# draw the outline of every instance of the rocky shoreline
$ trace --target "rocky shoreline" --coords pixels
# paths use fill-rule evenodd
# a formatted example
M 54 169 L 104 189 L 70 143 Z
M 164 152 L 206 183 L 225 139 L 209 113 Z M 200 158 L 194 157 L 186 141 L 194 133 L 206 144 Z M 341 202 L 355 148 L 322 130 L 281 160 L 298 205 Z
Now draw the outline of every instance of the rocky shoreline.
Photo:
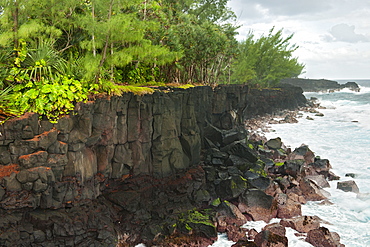
M 53 124 L 33 113 L 9 120 L 0 126 L 0 213 L 0 246 L 134 246 L 141 243 L 151 246 L 207 246 L 217 240 L 218 232 L 224 232 L 240 246 L 286 246 L 287 242 L 281 226 L 301 224 L 284 221 L 260 233 L 252 231 L 246 236 L 242 226 L 247 220 L 262 220 L 268 222 L 273 218 L 302 219 L 306 226 L 308 221 L 317 226 L 316 218 L 301 217 L 301 205 L 308 200 L 325 200 L 325 193 L 320 187 L 320 183 L 336 177 L 330 172 L 330 162 L 317 157 L 305 146 L 292 150 L 285 148 L 279 139 L 267 141 L 250 133 L 245 127 L 245 120 L 261 115 L 308 106 L 300 88 L 287 86 L 270 90 L 250 90 L 247 86 L 231 85 L 214 88 L 198 87 L 186 90 L 170 89 L 143 96 L 129 94 L 77 105 L 74 113 Z M 335 235 L 322 228 L 308 229 L 299 231 L 311 231 L 309 241 L 331 241 L 340 246 Z M 295 117 L 291 116 L 285 120 L 293 121 Z
M 289 227 L 297 231 L 296 236 L 315 246 L 343 247 L 339 235 L 321 226 L 322 220 L 316 216 L 302 215 L 301 206 L 309 201 L 321 201 L 323 205 L 332 203 L 326 198 L 331 195 L 323 189 L 329 186 L 327 181 L 338 180 L 337 176 L 330 171 L 331 167 L 329 160 L 316 157 L 308 147 L 304 145 L 293 150 L 285 147 L 280 138 L 268 140 L 258 132 L 269 131 L 265 124 L 274 124 L 295 123 L 300 116 L 298 111 L 315 112 L 321 107 L 313 99 L 305 106 L 293 111 L 285 110 L 275 114 L 270 114 L 246 120 L 245 125 L 247 132 L 242 129 L 221 130 L 211 125 L 206 130 L 206 138 L 208 146 L 204 153 L 204 164 L 198 168 L 204 171 L 207 190 L 212 198 L 218 198 L 210 203 L 211 209 L 205 204 L 203 210 L 197 212 L 198 216 L 207 222 L 194 220 L 189 217 L 182 223 L 191 225 L 188 230 L 185 226 L 175 229 L 174 233 L 169 237 L 151 242 L 146 242 L 147 246 L 209 246 L 216 238 L 212 224 L 218 233 L 225 233 L 230 241 L 236 242 L 232 247 L 247 246 L 289 246 L 285 228 Z M 259 233 L 254 229 L 246 229 L 241 226 L 250 221 L 262 221 L 268 223 Z M 272 219 L 281 219 L 277 222 L 269 224 Z M 122 242 L 122 246 L 127 246 L 127 242 Z

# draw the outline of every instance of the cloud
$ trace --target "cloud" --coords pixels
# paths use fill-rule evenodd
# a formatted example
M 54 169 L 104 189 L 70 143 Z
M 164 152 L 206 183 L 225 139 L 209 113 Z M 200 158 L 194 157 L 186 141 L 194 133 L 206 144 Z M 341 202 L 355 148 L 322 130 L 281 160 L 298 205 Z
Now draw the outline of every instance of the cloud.
M 252 30 L 256 37 L 267 33 L 274 25 L 276 31 L 283 28 L 285 37 L 294 32 L 294 36 L 291 42 L 299 46 L 294 56 L 298 57 L 299 61 L 305 64 L 307 73 L 303 75 L 312 78 L 370 78 L 370 73 L 367 67 L 370 55 L 369 45 L 370 39 L 370 24 L 369 20 L 370 10 L 370 1 L 358 0 L 266 0 L 229 0 L 228 4 L 238 17 L 236 25 L 243 25 L 239 30 L 238 40 L 242 40 L 246 38 L 248 32 Z
M 332 1 L 328 0 L 324 1 L 320 0 L 313 0 L 309 1 L 305 0 L 250 0 L 232 0 L 229 4 L 235 11 L 235 13 L 243 19 L 252 19 L 264 17 L 269 16 L 295 16 L 305 14 L 315 14 L 327 11 L 334 7 L 329 3 Z
M 343 24 L 338 24 L 332 27 L 330 31 L 329 30 L 330 35 L 326 35 L 324 36 L 324 40 L 329 41 L 339 41 L 351 43 L 365 42 L 369 42 L 369 39 L 364 35 L 355 33 L 355 26 L 353 25 L 351 26 L 347 24 L 341 23 Z

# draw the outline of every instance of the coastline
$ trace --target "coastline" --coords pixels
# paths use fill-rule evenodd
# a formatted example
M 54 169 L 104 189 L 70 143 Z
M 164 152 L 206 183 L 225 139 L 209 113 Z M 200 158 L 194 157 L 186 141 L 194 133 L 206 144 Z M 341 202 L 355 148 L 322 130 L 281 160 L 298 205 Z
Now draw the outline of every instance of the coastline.
M 261 227 L 260 233 L 266 234 L 266 231 L 272 231 L 274 233 L 278 233 L 282 236 L 286 236 L 284 227 L 290 227 L 289 235 L 294 237 L 296 241 L 305 241 L 313 246 L 336 246 L 340 247 L 345 246 L 340 243 L 340 236 L 334 232 L 330 232 L 326 227 L 320 227 L 320 223 L 331 224 L 324 221 L 315 215 L 285 215 L 285 217 L 275 217 L 270 223 L 266 222 L 264 224 L 256 222 L 256 225 L 251 221 L 246 231 L 248 241 L 252 240 L 256 242 L 257 246 L 261 246 L 261 240 L 255 238 L 258 233 L 253 226 Z M 253 142 L 264 143 L 281 141 L 280 137 L 272 139 L 266 138 L 265 133 L 269 133 L 273 127 L 270 125 L 279 124 L 291 124 L 298 123 L 298 119 L 304 117 L 304 113 L 313 113 L 317 116 L 322 116 L 319 110 L 326 108 L 319 105 L 316 98 L 308 100 L 308 104 L 295 110 L 283 110 L 279 112 L 271 114 L 267 114 L 248 119 L 244 122 L 249 134 L 248 139 Z M 330 171 L 331 167 L 329 160 L 325 160 L 328 166 L 327 174 L 324 178 L 306 174 L 303 175 L 316 185 L 318 190 L 323 194 L 323 198 L 315 197 L 311 197 L 303 196 L 299 202 L 303 205 L 310 201 L 321 201 L 320 205 L 329 205 L 333 204 L 328 198 L 331 194 L 323 189 L 329 186 L 328 181 L 338 180 L 340 178 Z M 232 247 L 245 246 L 246 240 L 242 238 L 235 243 Z M 281 142 L 281 148 L 288 152 L 292 152 L 287 146 L 290 144 Z M 275 161 L 285 162 L 291 158 L 281 160 L 278 157 Z M 295 151 L 301 148 L 306 148 L 310 151 L 303 143 L 301 147 L 296 147 Z M 302 230 L 302 225 L 309 228 Z M 314 160 L 320 160 L 320 157 L 315 157 Z M 321 169 L 317 174 L 323 173 Z
M 270 90 L 250 90 L 245 86 L 233 85 L 214 88 L 202 87 L 143 96 L 126 95 L 77 105 L 75 115 L 70 115 L 54 125 L 45 120 L 40 123 L 37 114 L 29 114 L 19 118 L 10 120 L 1 126 L 3 150 L 2 163 L 6 164 L 12 162 L 18 164 L 17 169 L 3 176 L 1 210 L 5 216 L 3 220 L 19 228 L 18 233 L 2 242 L 6 246 L 19 241 L 29 242 L 37 235 L 39 243 L 78 244 L 90 242 L 119 242 L 121 246 L 130 246 L 140 243 L 163 246 L 207 246 L 217 239 L 217 232 L 225 232 L 230 239 L 251 242 L 240 227 L 246 222 L 262 220 L 268 222 L 275 217 L 292 218 L 298 216 L 300 220 L 306 222 L 307 218 L 301 216 L 301 205 L 308 200 L 325 199 L 324 194 L 308 175 L 330 176 L 330 164 L 325 160 L 317 159 L 307 147 L 292 150 L 285 148 L 279 139 L 267 142 L 251 139 L 247 141 L 248 133 L 243 122 L 248 117 L 289 109 L 294 109 L 307 103 L 300 88 L 293 87 Z M 265 236 L 272 236 L 286 246 L 287 240 L 281 224 L 301 224 L 294 222 L 285 222 L 251 234 L 255 242 L 262 244 L 272 240 Z M 32 225 L 32 230 L 22 241 L 20 233 L 25 236 L 23 224 Z M 14 220 L 10 217 L 15 210 L 20 216 Z M 40 224 L 50 226 L 50 230 L 39 228 Z M 310 218 L 311 225 L 317 225 L 317 219 Z M 94 224 L 84 219 L 89 219 L 94 215 Z M 72 222 L 79 215 L 77 226 Z M 6 235 L 9 227 L 2 227 Z

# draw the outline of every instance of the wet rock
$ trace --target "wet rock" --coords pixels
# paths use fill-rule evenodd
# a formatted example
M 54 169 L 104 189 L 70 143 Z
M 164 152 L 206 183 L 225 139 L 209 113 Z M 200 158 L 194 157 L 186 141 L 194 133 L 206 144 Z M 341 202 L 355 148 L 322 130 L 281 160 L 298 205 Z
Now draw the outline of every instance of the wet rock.
M 240 228 L 242 227 L 235 225 L 237 224 L 228 224 L 226 227 L 227 236 L 230 241 L 237 242 L 241 239 L 245 238 L 247 230 L 248 229 Z
M 217 207 L 218 217 L 222 216 L 221 217 L 233 218 L 233 223 L 236 223 L 239 227 L 247 222 L 247 220 L 246 218 L 238 208 L 238 207 L 231 203 L 226 201 L 224 201 Z
M 271 196 L 260 190 L 256 189 L 250 189 L 245 192 L 239 197 L 240 201 L 238 205 L 239 210 L 243 213 L 247 213 L 252 217 L 254 221 L 262 220 L 268 222 L 277 215 L 277 208 L 275 199 Z
M 337 189 L 339 189 L 346 192 L 350 192 L 359 193 L 359 189 L 356 183 L 354 182 L 356 181 L 345 181 L 341 182 L 338 182 L 337 185 Z
M 324 175 L 325 178 L 328 178 L 329 176 L 330 169 L 332 168 L 330 163 L 329 160 L 325 159 L 315 159 L 315 161 L 307 166 L 307 167 L 306 171 L 305 169 L 306 175 Z
M 335 233 L 331 233 L 328 229 L 324 227 L 320 227 L 320 228 L 309 231 L 307 235 L 306 241 L 316 247 L 344 247 L 344 245 L 340 243 L 339 235 Z
M 360 88 L 358 84 L 355 82 L 348 82 L 342 86 L 346 87 L 344 88 L 349 88 L 351 90 L 356 92 L 360 92 Z
M 244 240 L 240 240 L 236 243 L 231 246 L 232 247 L 257 247 L 256 243 L 252 241 L 246 240 L 242 239 Z
M 278 235 L 268 230 L 264 230 L 257 234 L 257 235 L 254 240 L 257 246 L 261 247 L 265 246 L 278 247 L 288 247 L 288 241 L 287 237 Z
M 301 208 L 301 203 L 295 201 L 289 198 L 283 203 L 278 205 L 277 217 L 279 218 L 283 218 L 287 219 L 302 215 Z
M 324 175 L 309 175 L 311 176 L 306 176 L 306 178 L 316 183 L 316 185 L 317 185 L 322 188 L 329 188 L 330 186 L 327 180 L 326 180 Z
M 309 164 L 314 162 L 315 155 L 314 154 L 309 148 L 307 145 L 302 145 L 301 147 L 297 148 L 289 155 L 289 159 L 292 160 L 305 160 L 306 164 Z
M 284 226 L 278 223 L 271 223 L 273 224 L 269 224 L 265 226 L 262 230 L 267 230 L 277 235 L 282 236 L 284 237 L 286 234 L 286 230 Z
M 335 204 L 330 201 L 331 200 L 326 199 L 324 200 L 320 203 L 318 204 L 320 205 L 327 206 L 330 205 L 328 206 Z
M 282 219 L 280 222 L 281 225 L 285 227 L 290 227 L 294 229 L 299 232 L 303 233 L 307 233 L 312 230 L 314 229 L 318 229 L 320 226 L 320 219 L 316 216 L 302 216 L 298 217 L 290 219 Z
M 347 173 L 346 172 L 345 177 L 350 177 L 355 178 L 358 176 L 354 173 Z
M 265 143 L 266 146 L 272 149 L 280 149 L 282 147 L 282 143 L 281 138 L 277 137 L 278 138 L 271 139 Z
M 326 197 L 331 195 L 330 194 L 322 189 L 314 183 L 309 180 L 310 179 L 304 178 L 300 180 L 299 187 L 302 192 L 303 196 L 308 200 L 313 201 L 318 201 L 323 200 L 328 198 Z

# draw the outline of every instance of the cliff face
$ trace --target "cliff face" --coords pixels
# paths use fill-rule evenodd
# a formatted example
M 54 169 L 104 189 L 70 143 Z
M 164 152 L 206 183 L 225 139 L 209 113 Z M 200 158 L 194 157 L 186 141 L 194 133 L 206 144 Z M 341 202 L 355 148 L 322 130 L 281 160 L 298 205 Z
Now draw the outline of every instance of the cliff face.
M 213 90 L 209 87 L 197 87 L 186 90 L 174 89 L 165 89 L 152 95 L 138 96 L 131 94 L 77 104 L 75 113 L 60 119 L 56 125 L 41 119 L 35 114 L 27 114 L 19 118 L 11 119 L 0 126 L 0 209 L 3 216 L 0 220 L 0 246 L 11 246 L 15 243 L 27 246 L 39 243 L 61 245 L 99 246 L 104 243 L 110 245 L 117 241 L 117 228 L 129 230 L 127 225 L 116 228 L 127 215 L 139 215 L 138 219 L 145 223 L 147 217 L 156 218 L 152 215 L 147 215 L 148 210 L 141 211 L 145 202 L 153 207 L 161 207 L 166 203 L 166 210 L 158 211 L 157 220 L 166 219 L 166 214 L 203 203 L 209 199 L 205 186 L 205 175 L 203 169 L 197 166 L 202 162 L 201 150 L 206 146 L 205 133 L 210 125 L 225 130 L 231 130 L 241 126 L 245 119 L 283 109 L 292 109 L 307 103 L 300 88 L 288 87 L 272 90 L 248 90 L 247 86 L 232 85 L 218 87 Z M 157 230 L 151 229 L 153 236 Z

